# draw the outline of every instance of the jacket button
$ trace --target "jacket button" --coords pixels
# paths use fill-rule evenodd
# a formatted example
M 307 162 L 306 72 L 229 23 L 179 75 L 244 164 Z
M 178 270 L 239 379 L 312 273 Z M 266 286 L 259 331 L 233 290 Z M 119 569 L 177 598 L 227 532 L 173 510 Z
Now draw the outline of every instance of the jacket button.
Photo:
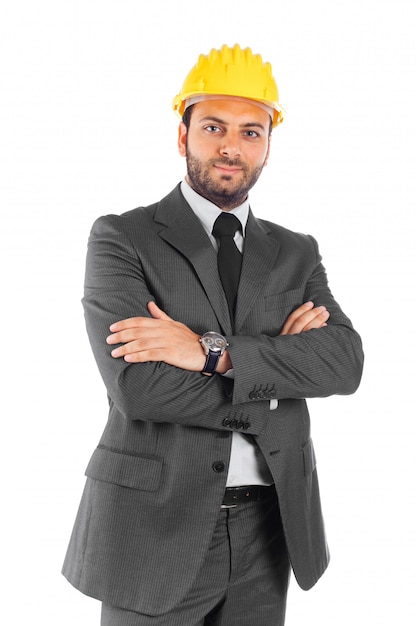
M 222 473 L 225 469 L 225 464 L 221 461 L 215 461 L 212 466 L 213 470 L 217 473 Z

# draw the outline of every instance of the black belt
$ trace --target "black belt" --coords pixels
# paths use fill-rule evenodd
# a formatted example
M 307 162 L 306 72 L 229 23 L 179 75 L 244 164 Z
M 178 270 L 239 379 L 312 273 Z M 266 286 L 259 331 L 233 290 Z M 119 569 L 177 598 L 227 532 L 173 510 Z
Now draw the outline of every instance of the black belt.
M 255 485 L 250 485 L 248 486 L 242 486 L 231 488 L 226 488 L 222 504 L 226 506 L 231 506 L 250 501 L 258 501 L 263 500 L 271 496 L 276 494 L 274 485 L 269 486 Z

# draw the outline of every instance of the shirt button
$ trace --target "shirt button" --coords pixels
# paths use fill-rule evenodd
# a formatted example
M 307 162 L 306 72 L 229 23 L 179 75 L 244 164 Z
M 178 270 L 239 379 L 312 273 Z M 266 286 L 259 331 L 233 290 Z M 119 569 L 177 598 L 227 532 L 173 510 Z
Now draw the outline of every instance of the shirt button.
M 213 471 L 217 473 L 222 473 L 225 469 L 225 464 L 221 461 L 217 461 L 212 464 Z

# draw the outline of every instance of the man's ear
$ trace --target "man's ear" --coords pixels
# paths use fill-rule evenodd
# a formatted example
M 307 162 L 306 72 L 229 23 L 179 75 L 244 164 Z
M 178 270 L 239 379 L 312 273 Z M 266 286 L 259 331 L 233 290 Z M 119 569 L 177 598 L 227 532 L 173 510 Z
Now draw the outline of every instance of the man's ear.
M 179 154 L 184 157 L 186 156 L 186 145 L 187 133 L 187 129 L 184 123 L 182 121 L 179 125 L 178 132 L 178 146 Z

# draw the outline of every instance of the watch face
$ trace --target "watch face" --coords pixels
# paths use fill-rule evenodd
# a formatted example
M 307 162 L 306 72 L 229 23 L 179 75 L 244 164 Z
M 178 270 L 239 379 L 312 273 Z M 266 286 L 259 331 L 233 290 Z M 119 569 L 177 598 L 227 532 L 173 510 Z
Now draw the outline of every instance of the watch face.
M 203 343 L 209 350 L 214 351 L 220 351 L 227 346 L 227 342 L 225 338 L 219 334 L 212 331 L 204 334 L 202 338 Z

